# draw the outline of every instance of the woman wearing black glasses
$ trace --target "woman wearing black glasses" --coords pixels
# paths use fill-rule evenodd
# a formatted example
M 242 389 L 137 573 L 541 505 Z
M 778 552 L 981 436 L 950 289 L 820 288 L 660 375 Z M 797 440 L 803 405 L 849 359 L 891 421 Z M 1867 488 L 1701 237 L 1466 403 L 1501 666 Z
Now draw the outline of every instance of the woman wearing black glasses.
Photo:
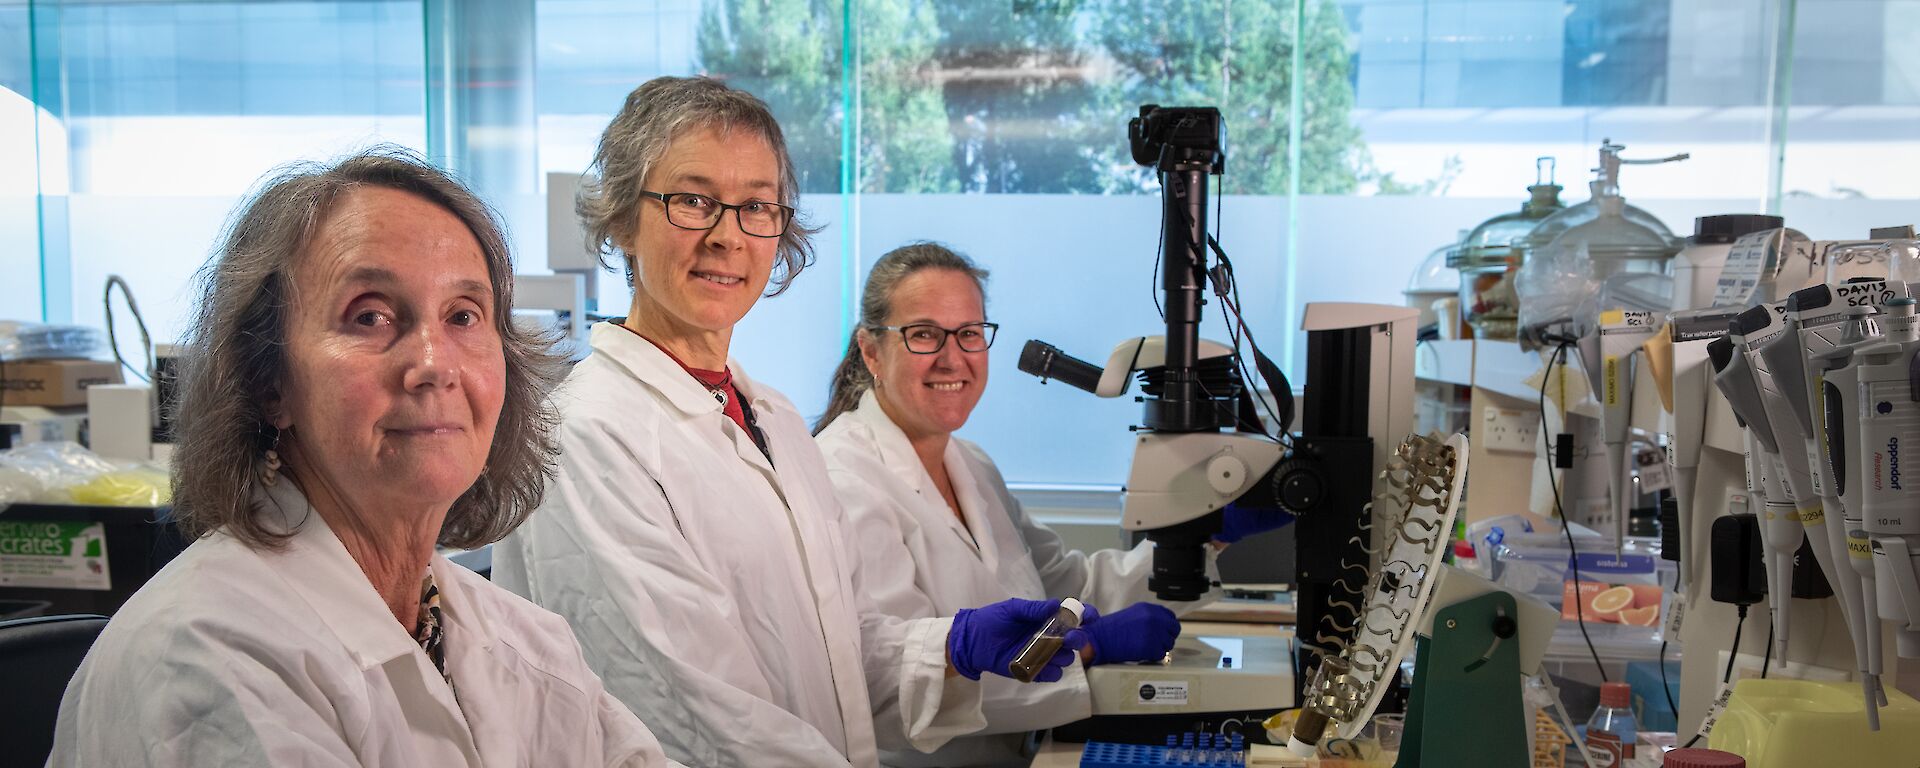
M 815 429 L 834 486 L 857 534 L 862 573 L 879 609 L 897 618 L 918 619 L 950 615 L 969 606 L 1010 598 L 1055 599 L 1074 596 L 1091 605 L 1131 606 L 1084 623 L 1091 639 L 1081 658 L 1086 664 L 1158 660 L 1172 647 L 1180 628 L 1172 610 L 1147 601 L 1152 544 L 1088 554 L 1068 549 L 1057 534 L 1029 517 L 1009 491 L 996 466 L 977 445 L 953 436 L 966 422 L 988 382 L 988 353 L 998 326 L 986 320 L 983 269 L 943 245 L 922 242 L 894 249 L 872 266 L 862 298 L 860 323 L 833 380 L 830 405 Z M 1021 754 L 1024 733 L 1087 718 L 1091 700 L 1084 672 L 1075 667 L 1054 686 L 1021 686 L 1004 679 L 984 679 L 983 708 L 989 726 L 978 735 L 956 739 L 934 754 L 892 753 L 882 756 L 888 766 L 1027 765 Z
M 660 718 L 654 729 L 669 756 L 690 766 L 874 767 L 881 748 L 930 749 L 980 726 L 981 673 L 1003 674 L 1028 637 L 1058 608 L 1055 602 L 1009 600 L 951 616 L 903 621 L 872 609 L 848 524 L 806 423 L 784 395 L 746 375 L 729 355 L 734 328 L 762 297 L 784 290 L 810 260 L 810 229 L 793 218 L 799 188 L 779 125 L 761 100 L 713 79 L 668 77 L 636 88 L 601 138 L 591 177 L 577 203 L 589 236 L 611 267 L 625 270 L 635 291 L 628 318 L 594 325 L 590 353 L 554 392 L 561 452 L 537 514 L 495 549 L 495 581 L 568 619 L 607 690 L 643 717 Z M 1056 680 L 1076 659 L 1063 650 L 1035 680 Z

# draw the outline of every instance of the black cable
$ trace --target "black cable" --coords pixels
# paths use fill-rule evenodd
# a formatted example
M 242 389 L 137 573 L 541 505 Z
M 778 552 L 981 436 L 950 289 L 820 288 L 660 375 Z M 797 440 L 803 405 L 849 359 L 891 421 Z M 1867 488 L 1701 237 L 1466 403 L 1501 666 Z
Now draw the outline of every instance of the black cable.
M 1549 460 L 1548 474 L 1554 497 L 1555 513 L 1559 516 L 1568 544 L 1570 555 L 1569 563 L 1573 579 L 1572 598 L 1575 603 L 1577 624 L 1603 683 L 1611 681 L 1593 643 L 1584 620 L 1584 607 L 1580 599 L 1579 585 L 1582 580 L 1579 572 L 1577 548 L 1571 530 L 1571 522 L 1563 509 L 1553 459 L 1555 452 L 1550 439 L 1550 431 L 1546 417 L 1546 391 L 1548 381 L 1552 379 L 1555 368 L 1561 366 L 1569 344 L 1562 340 L 1556 348 L 1540 386 L 1539 404 L 1541 415 L 1541 434 Z
M 1201 236 L 1204 242 L 1189 239 L 1188 245 L 1205 266 L 1205 254 L 1210 250 L 1219 260 L 1224 280 L 1210 271 L 1204 270 L 1214 293 L 1223 303 L 1223 312 L 1231 310 L 1231 317 L 1227 321 L 1236 366 L 1249 389 L 1253 391 L 1255 380 L 1240 353 L 1240 341 L 1242 337 L 1257 357 L 1264 356 L 1245 321 L 1242 312 L 1237 280 L 1231 260 L 1220 245 L 1216 234 L 1202 231 Z M 1255 396 L 1260 408 L 1274 424 L 1278 434 L 1267 434 L 1263 428 L 1263 435 L 1285 445 L 1291 445 L 1290 418 L 1282 419 L 1274 406 Z M 1164 214 L 1161 220 L 1161 243 L 1156 252 L 1154 275 L 1158 276 L 1165 240 L 1165 229 L 1168 223 Z M 1221 224 L 1223 208 L 1217 190 L 1222 189 L 1223 177 L 1216 180 L 1216 215 L 1213 223 L 1216 231 Z M 1176 206 L 1184 231 L 1192 231 L 1195 224 L 1185 208 Z M 1156 308 L 1165 320 L 1164 310 L 1158 302 L 1158 288 L 1156 284 L 1154 295 Z M 1158 175 L 1162 186 L 1166 185 L 1167 175 L 1163 172 Z
M 1774 622 L 1768 622 L 1769 631 L 1766 649 L 1763 658 L 1763 664 L 1760 676 L 1761 679 L 1767 679 L 1774 647 L 1775 635 Z
M 1723 675 L 1722 681 L 1723 685 L 1729 683 L 1737 660 L 1744 623 L 1748 613 L 1747 606 L 1736 604 L 1738 617 L 1732 645 L 1730 649 L 1728 663 Z M 1691 748 L 1701 739 L 1701 733 L 1697 732 L 1682 748 Z
M 1744 622 L 1748 614 L 1748 606 L 1736 604 L 1737 618 L 1736 629 L 1730 651 L 1730 657 L 1722 679 L 1723 684 L 1730 682 L 1739 650 Z
M 1669 685 L 1665 658 L 1668 645 L 1671 639 L 1663 630 L 1663 637 L 1657 661 L 1660 670 L 1662 690 L 1671 711 L 1678 722 L 1679 711 Z M 1680 600 L 1677 591 L 1681 573 L 1676 571 L 1674 576 L 1675 600 Z M 1675 609 L 1679 609 L 1680 605 L 1676 604 Z

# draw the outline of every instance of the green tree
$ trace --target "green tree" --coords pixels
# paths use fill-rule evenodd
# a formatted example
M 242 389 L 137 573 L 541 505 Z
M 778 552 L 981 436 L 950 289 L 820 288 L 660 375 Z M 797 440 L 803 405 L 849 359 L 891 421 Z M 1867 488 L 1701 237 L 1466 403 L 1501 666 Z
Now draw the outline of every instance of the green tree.
M 1104 115 L 1095 120 L 1085 107 L 1098 96 L 1089 75 L 1092 58 L 1082 46 L 1076 31 L 1082 0 L 1013 0 L 1000 2 L 950 2 L 938 4 L 941 41 L 935 53 L 954 144 L 953 163 L 964 191 L 992 193 L 1047 193 L 1099 191 L 1102 171 L 1092 158 L 1091 146 L 1124 143 L 1124 122 Z
M 952 160 L 954 143 L 942 92 L 936 78 L 934 54 L 941 33 L 932 0 L 858 0 L 858 31 L 860 38 L 860 190 L 868 192 L 932 193 L 960 191 Z
M 840 3 L 834 0 L 723 0 L 703 4 L 697 42 L 701 71 L 764 99 L 781 123 L 803 192 L 839 192 L 842 118 L 840 91 Z
M 842 0 L 710 0 L 703 4 L 697 48 L 702 70 L 764 99 L 782 124 L 804 192 L 839 192 L 843 133 L 847 128 L 842 87 Z M 959 190 L 951 164 L 952 142 L 939 92 L 927 74 L 939 31 L 928 0 L 855 0 L 860 26 L 859 105 L 861 121 L 858 190 L 869 192 L 946 192 Z
M 1228 135 L 1227 193 L 1283 195 L 1288 191 L 1289 108 L 1293 73 L 1293 3 L 1289 0 L 1198 0 L 1176 3 L 1159 0 L 1101 0 L 1091 8 L 1090 32 L 1117 72 L 1094 107 L 1117 122 L 1142 104 L 1219 106 L 1225 118 Z M 1350 121 L 1354 97 L 1349 75 L 1351 63 L 1344 20 L 1333 0 L 1306 0 L 1303 61 L 1310 74 L 1303 95 L 1300 191 L 1305 194 L 1346 194 L 1356 190 L 1365 149 L 1359 129 Z M 1100 150 L 1110 173 L 1106 182 L 1110 191 L 1149 189 L 1151 172 L 1134 166 L 1123 145 Z

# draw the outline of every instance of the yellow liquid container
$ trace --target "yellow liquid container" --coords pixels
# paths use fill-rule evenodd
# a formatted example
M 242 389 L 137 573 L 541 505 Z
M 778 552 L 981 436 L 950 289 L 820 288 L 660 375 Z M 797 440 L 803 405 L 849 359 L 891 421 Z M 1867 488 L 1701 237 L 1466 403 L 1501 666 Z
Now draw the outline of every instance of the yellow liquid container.
M 1910 766 L 1920 762 L 1920 702 L 1888 687 L 1888 704 L 1880 709 L 1881 728 L 1877 733 L 1868 729 L 1859 683 L 1748 679 L 1737 682 L 1727 707 L 1708 739 L 1711 748 L 1742 755 L 1750 768 L 1803 768 L 1807 766 Z

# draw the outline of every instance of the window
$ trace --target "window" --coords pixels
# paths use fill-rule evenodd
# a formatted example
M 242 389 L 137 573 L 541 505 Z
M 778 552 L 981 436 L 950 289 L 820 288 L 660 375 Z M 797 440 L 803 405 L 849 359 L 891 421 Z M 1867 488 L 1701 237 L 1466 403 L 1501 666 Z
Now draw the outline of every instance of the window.
M 1421 257 L 1488 217 L 1517 208 L 1541 155 L 1555 159 L 1566 202 L 1581 202 L 1602 138 L 1626 144 L 1629 158 L 1692 152 L 1685 163 L 1627 168 L 1624 194 L 1684 236 L 1696 215 L 1772 209 L 1815 238 L 1859 237 L 1868 227 L 1910 222 L 1920 179 L 1911 127 L 1920 115 L 1920 65 L 1899 54 L 1920 45 L 1920 5 L 1894 0 L 1306 0 L 1296 35 L 1293 0 L 535 0 L 533 25 L 476 17 L 477 31 L 532 48 L 533 75 L 488 84 L 523 90 L 532 113 L 505 128 L 533 139 L 538 172 L 584 172 L 600 133 L 633 87 L 656 75 L 714 74 L 766 98 L 785 127 L 802 180 L 802 216 L 820 227 L 817 263 L 784 295 L 762 302 L 741 326 L 733 350 L 749 373 L 784 390 L 808 416 L 823 410 L 829 373 L 844 352 L 866 267 L 888 249 L 921 238 L 949 243 L 993 270 L 988 313 L 1002 325 L 989 392 L 963 434 L 984 444 L 1016 482 L 1114 485 L 1124 477 L 1138 405 L 1040 384 L 1014 368 L 1022 343 L 1037 337 L 1097 363 L 1123 338 L 1163 331 L 1154 307 L 1160 187 L 1128 154 L 1124 126 L 1142 103 L 1219 106 L 1226 114 L 1230 159 L 1217 196 L 1217 235 L 1235 263 L 1247 318 L 1262 346 L 1300 383 L 1305 346 L 1295 330 L 1304 301 L 1395 302 Z M 434 150 L 423 103 L 433 95 L 425 41 L 448 33 L 420 1 L 0 3 L 0 259 L 0 266 L 30 279 L 0 284 L 7 316 L 99 322 L 99 286 L 107 273 L 124 273 L 139 290 L 157 338 L 172 339 L 186 305 L 185 278 L 203 261 L 231 208 L 265 171 L 295 158 L 325 158 L 378 140 Z M 523 270 L 544 270 L 545 205 L 518 187 L 486 191 L 509 218 Z M 599 276 L 601 312 L 624 314 L 631 295 L 619 274 Z M 1224 339 L 1218 304 L 1210 304 L 1203 335 Z M 504 152 L 481 162 L 520 163 L 524 153 Z
M 176 339 L 191 301 L 190 278 L 213 248 L 231 209 L 270 170 L 299 159 L 325 159 L 384 141 L 424 152 L 421 13 L 417 2 L 143 2 L 74 4 L 37 3 L 32 16 L 38 67 L 59 67 L 59 78 L 41 73 L 40 105 L 66 134 L 65 147 L 42 138 L 38 153 L 42 183 L 70 174 L 65 196 L 50 188 L 45 205 L 65 209 L 64 231 L 49 235 L 47 315 L 95 326 L 102 325 L 102 287 L 108 274 L 122 274 L 136 290 L 155 340 Z

